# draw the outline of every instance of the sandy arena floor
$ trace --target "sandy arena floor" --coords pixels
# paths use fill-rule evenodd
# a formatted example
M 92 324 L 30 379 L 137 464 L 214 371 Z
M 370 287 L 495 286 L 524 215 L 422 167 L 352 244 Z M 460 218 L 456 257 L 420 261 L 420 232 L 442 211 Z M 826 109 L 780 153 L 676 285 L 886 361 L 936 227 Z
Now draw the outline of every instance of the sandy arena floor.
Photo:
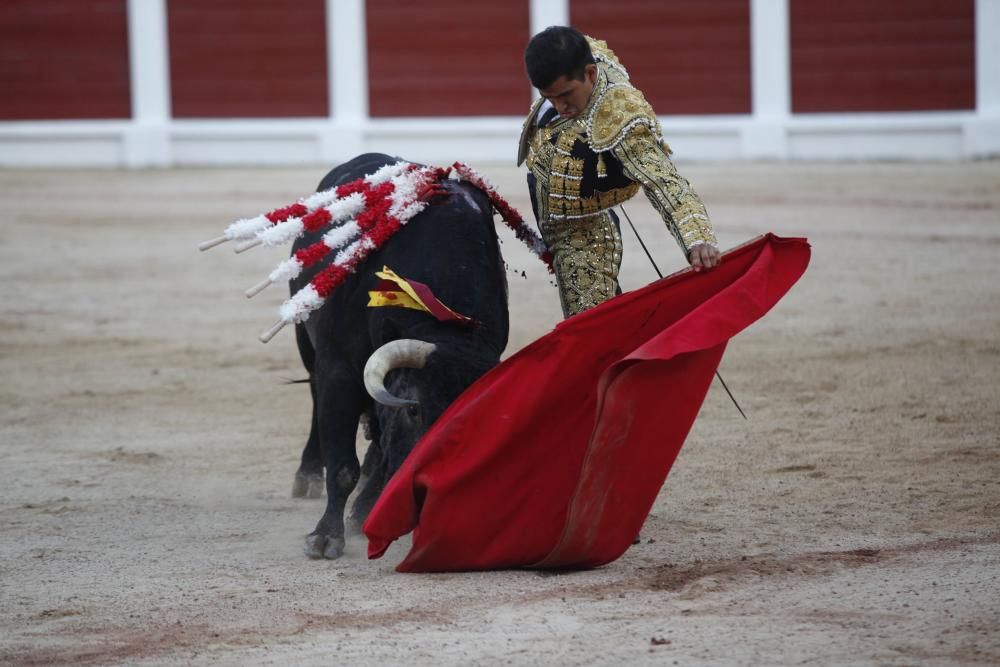
M 556 575 L 527 571 L 406 576 L 393 572 L 407 545 L 398 543 L 381 561 L 367 561 L 359 538 L 340 561 L 310 561 L 302 555 L 302 538 L 320 516 L 322 502 L 290 499 L 291 480 L 308 430 L 308 388 L 282 382 L 303 376 L 290 330 L 263 346 L 255 337 L 275 320 L 284 291 L 273 287 L 250 302 L 241 295 L 283 256 L 282 250 L 196 252 L 198 242 L 216 235 L 232 220 L 289 202 L 314 188 L 322 169 L 0 172 L 0 457 L 0 663 L 35 665 L 127 664 L 556 665 L 989 665 L 1000 661 L 1000 161 L 965 164 L 681 166 L 705 199 L 726 248 L 765 232 L 810 237 L 815 255 L 804 278 L 775 310 L 731 343 L 720 369 L 751 419 L 745 422 L 715 385 L 637 544 L 618 561 L 599 570 Z M 537 263 L 504 233 L 511 282 L 512 352 L 551 328 L 559 318 L 556 292 Z M 681 255 L 643 200 L 628 206 L 665 272 L 681 268 Z M 655 278 L 635 239 L 627 233 L 623 285 L 633 289 Z M 513 169 L 483 168 L 514 205 L 529 212 L 520 174 Z

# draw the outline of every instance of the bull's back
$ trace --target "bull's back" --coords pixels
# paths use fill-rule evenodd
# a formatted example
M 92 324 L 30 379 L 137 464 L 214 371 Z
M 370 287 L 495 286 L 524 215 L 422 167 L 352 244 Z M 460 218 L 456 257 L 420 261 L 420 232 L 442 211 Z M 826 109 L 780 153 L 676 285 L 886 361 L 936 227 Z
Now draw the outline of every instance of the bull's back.
M 481 324 L 471 335 L 486 338 L 489 344 L 501 350 L 506 346 L 509 325 L 505 271 L 497 240 L 490 203 L 482 192 L 467 184 L 447 181 L 448 196 L 439 197 L 401 229 L 380 249 L 370 255 L 305 324 L 314 346 L 322 339 L 340 348 L 348 348 L 347 356 L 362 356 L 382 342 L 398 337 L 420 337 L 426 339 L 440 333 L 442 326 L 452 333 L 457 325 L 439 323 L 426 313 L 399 308 L 367 308 L 368 293 L 380 281 L 374 274 L 386 265 L 402 277 L 426 284 L 443 303 L 453 310 L 478 320 Z M 355 180 L 399 159 L 382 154 L 364 154 L 330 171 L 320 184 L 322 190 Z M 338 253 L 330 252 L 324 259 L 306 271 L 290 284 L 293 293 L 307 284 L 314 276 L 332 263 Z M 304 236 L 295 243 L 292 252 L 319 240 L 326 230 Z
M 322 191 L 351 182 L 374 172 L 383 166 L 397 162 L 398 158 L 379 153 L 367 153 L 358 156 L 336 167 L 326 174 L 317 187 L 317 191 Z M 317 273 L 328 266 L 336 256 L 336 252 L 330 252 L 326 257 L 315 265 L 305 270 L 296 278 L 289 282 L 292 295 L 311 281 Z M 292 254 L 320 240 L 330 227 L 319 231 L 307 233 L 295 241 L 292 248 Z

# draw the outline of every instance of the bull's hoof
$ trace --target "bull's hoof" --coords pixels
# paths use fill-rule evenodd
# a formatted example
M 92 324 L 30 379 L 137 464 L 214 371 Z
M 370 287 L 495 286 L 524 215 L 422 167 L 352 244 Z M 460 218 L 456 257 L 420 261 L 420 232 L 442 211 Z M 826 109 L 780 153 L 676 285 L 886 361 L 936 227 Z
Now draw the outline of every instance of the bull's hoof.
M 329 536 L 314 532 L 306 536 L 305 540 L 304 551 L 305 555 L 313 559 L 338 559 L 343 553 L 346 540 L 342 537 Z
M 324 489 L 325 483 L 324 476 L 320 473 L 305 473 L 299 470 L 295 475 L 292 492 L 292 498 L 304 498 L 315 499 L 321 497 Z

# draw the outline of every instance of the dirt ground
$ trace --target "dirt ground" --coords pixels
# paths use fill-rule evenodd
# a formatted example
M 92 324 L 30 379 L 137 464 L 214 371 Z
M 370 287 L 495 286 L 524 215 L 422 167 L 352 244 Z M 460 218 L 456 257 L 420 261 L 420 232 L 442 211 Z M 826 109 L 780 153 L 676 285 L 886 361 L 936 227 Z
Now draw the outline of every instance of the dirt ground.
M 720 369 L 750 418 L 744 421 L 715 384 L 636 545 L 616 562 L 597 570 L 564 574 L 524 571 L 420 575 L 394 573 L 407 545 L 397 543 L 382 560 L 368 561 L 359 537 L 339 561 L 310 561 L 302 555 L 302 539 L 321 515 L 321 501 L 290 499 L 292 477 L 308 431 L 309 389 L 283 381 L 304 377 L 289 329 L 264 346 L 255 337 L 275 320 L 284 291 L 274 287 L 249 302 L 241 294 L 281 260 L 284 250 L 197 252 L 196 246 L 234 220 L 289 202 L 313 189 L 323 169 L 0 171 L 0 642 L 0 663 L 34 665 L 140 664 L 553 665 L 988 665 L 1000 659 L 1000 161 L 959 164 L 823 165 L 682 165 L 710 208 L 723 246 L 730 247 L 767 231 L 811 239 L 814 255 L 805 277 L 768 316 L 732 341 Z M 540 265 L 504 232 L 510 284 L 513 353 L 559 321 L 558 298 Z M 629 210 L 665 272 L 681 268 L 681 256 L 645 201 L 636 201 Z M 656 277 L 628 231 L 623 286 L 636 288 Z M 482 168 L 523 213 L 531 211 L 517 170 Z

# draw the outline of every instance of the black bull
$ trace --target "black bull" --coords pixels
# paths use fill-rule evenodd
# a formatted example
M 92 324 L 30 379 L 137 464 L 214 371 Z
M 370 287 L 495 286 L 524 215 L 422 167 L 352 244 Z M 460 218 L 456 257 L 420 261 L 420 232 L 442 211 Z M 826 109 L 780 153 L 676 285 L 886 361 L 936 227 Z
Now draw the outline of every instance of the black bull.
M 469 185 L 449 181 L 448 196 L 439 197 L 362 264 L 307 321 L 295 327 L 300 356 L 308 372 L 313 405 L 311 428 L 292 495 L 318 495 L 324 472 L 328 506 L 313 532 L 306 537 L 305 553 L 312 558 L 338 558 L 344 550 L 344 506 L 362 476 L 365 480 L 352 509 L 351 526 L 359 529 L 386 483 L 427 429 L 460 393 L 498 362 L 507 342 L 509 326 L 506 277 L 494 226 L 490 201 L 481 191 Z M 398 307 L 368 307 L 368 292 L 379 282 L 374 273 L 386 265 L 399 275 L 428 285 L 445 305 L 480 322 L 474 329 L 440 322 L 427 313 Z M 363 154 L 332 170 L 318 186 L 321 191 L 359 178 L 398 160 L 383 154 Z M 361 414 L 368 414 L 371 442 L 362 467 L 359 463 L 355 443 Z M 293 294 L 329 263 L 327 259 L 291 282 Z M 312 233 L 297 240 L 292 252 L 320 239 L 322 233 Z M 377 353 L 365 378 L 366 363 Z

